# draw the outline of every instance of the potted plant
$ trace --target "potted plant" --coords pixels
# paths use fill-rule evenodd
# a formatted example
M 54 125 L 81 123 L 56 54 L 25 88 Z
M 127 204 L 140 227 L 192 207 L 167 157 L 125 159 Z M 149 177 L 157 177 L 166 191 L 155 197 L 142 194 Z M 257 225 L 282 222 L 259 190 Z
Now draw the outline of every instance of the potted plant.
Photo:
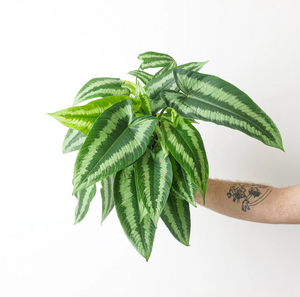
M 175 238 L 188 247 L 190 234 L 190 216 L 189 203 L 196 207 L 196 189 L 200 191 L 204 204 L 209 175 L 208 163 L 204 146 L 200 133 L 193 125 L 198 120 L 208 121 L 240 131 L 270 146 L 283 150 L 282 141 L 279 130 L 269 116 L 242 91 L 228 82 L 218 77 L 197 72 L 208 62 L 195 62 L 178 65 L 170 55 L 154 52 L 145 52 L 138 57 L 142 62 L 138 70 L 128 72 L 136 78 L 135 83 L 115 78 L 95 78 L 87 82 L 80 90 L 76 96 L 72 107 L 49 114 L 69 129 L 63 143 L 63 153 L 79 150 L 75 163 L 73 179 L 73 193 L 78 201 L 75 216 L 75 224 L 81 221 L 88 211 L 89 205 L 96 193 L 96 183 L 101 182 L 102 212 L 102 223 L 115 206 L 119 220 L 127 237 L 139 253 L 148 261 L 151 253 L 158 220 L 161 218 Z M 152 75 L 144 71 L 149 68 L 161 68 L 156 74 Z M 84 105 L 83 102 L 90 99 L 96 99 Z

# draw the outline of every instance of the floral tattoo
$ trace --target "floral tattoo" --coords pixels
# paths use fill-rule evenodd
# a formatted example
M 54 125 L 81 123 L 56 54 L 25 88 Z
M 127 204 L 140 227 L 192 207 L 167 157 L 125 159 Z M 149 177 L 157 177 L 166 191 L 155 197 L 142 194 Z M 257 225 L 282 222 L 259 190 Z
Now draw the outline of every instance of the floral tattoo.
M 250 206 L 254 206 L 263 201 L 272 191 L 271 189 L 266 186 L 262 185 L 256 185 L 244 183 L 238 183 L 233 186 L 231 186 L 228 193 L 227 194 L 228 198 L 234 197 L 233 198 L 233 202 L 237 201 L 238 204 L 242 199 L 242 209 L 245 213 L 248 210 L 250 210 Z

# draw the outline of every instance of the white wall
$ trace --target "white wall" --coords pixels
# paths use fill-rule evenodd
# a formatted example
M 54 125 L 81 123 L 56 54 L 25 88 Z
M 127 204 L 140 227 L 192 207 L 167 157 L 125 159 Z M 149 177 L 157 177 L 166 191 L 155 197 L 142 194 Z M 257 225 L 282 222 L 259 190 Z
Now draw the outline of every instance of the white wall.
M 133 79 L 127 72 L 139 66 L 138 55 L 149 50 L 171 54 L 180 64 L 195 61 L 211 60 L 203 69 L 204 73 L 217 75 L 241 88 L 273 119 L 282 134 L 285 152 L 269 147 L 239 132 L 209 123 L 201 123 L 198 127 L 204 140 L 209 160 L 211 177 L 265 183 L 280 187 L 300 184 L 299 82 L 300 74 L 300 2 L 296 0 L 268 0 L 150 1 L 116 0 L 112 1 L 16 0 L 2 3 L 0 13 L 1 37 L 1 152 L 1 177 L 0 254 L 0 296 L 165 296 L 298 296 L 300 288 L 300 225 L 272 225 L 252 223 L 229 218 L 200 207 L 192 210 L 191 247 L 184 247 L 173 238 L 162 222 L 159 223 L 152 254 L 148 263 L 135 251 L 124 234 L 114 210 L 101 227 L 101 202 L 99 193 L 92 203 L 88 215 L 80 224 L 73 226 L 76 200 L 71 196 L 73 165 L 77 153 L 63 155 L 61 151 L 62 141 L 67 129 L 45 114 L 71 106 L 74 97 L 83 84 L 93 77 L 108 76 Z

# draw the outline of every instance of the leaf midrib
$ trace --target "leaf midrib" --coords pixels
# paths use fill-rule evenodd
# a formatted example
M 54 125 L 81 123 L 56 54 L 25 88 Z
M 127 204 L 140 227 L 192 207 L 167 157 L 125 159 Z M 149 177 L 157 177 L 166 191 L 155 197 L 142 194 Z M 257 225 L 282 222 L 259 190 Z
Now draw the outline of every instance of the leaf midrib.
M 185 189 L 188 196 L 190 196 L 191 192 L 192 192 L 189 186 L 187 181 L 185 172 L 183 172 L 184 170 L 180 164 L 178 165 L 180 165 L 180 169 L 182 173 L 184 182 Z M 194 202 L 194 199 L 193 200 Z
M 134 176 L 133 181 L 133 182 L 135 185 L 136 198 L 137 204 L 138 221 L 137 226 L 139 227 L 141 236 L 142 242 L 144 248 L 145 254 L 145 256 L 148 255 L 147 246 L 145 239 L 143 235 L 142 221 L 145 219 L 145 215 L 141 222 L 140 218 L 139 203 L 138 194 L 139 196 L 140 192 L 138 188 L 138 182 L 137 184 Z M 135 171 L 133 168 L 133 175 L 135 175 Z M 131 232 L 132 234 L 132 229 Z M 145 224 L 145 221 L 144 222 Z
M 128 129 L 129 127 L 130 129 L 130 125 L 132 122 L 125 128 L 125 129 L 112 144 L 109 148 L 104 154 L 93 167 L 85 176 L 83 180 L 82 178 L 81 185 L 86 179 L 86 177 L 90 175 L 90 171 L 91 173 L 99 163 L 102 159 L 103 161 L 104 156 L 106 156 L 106 155 L 111 149 L 114 145 L 123 135 Z
M 216 107 L 219 109 L 229 112 L 231 114 L 235 115 L 239 118 L 244 119 L 244 122 L 251 123 L 252 123 L 253 126 L 257 127 L 260 132 L 264 135 L 269 135 L 270 138 L 274 139 L 274 137 L 271 133 L 271 138 L 268 130 L 267 133 L 260 128 L 257 124 L 243 117 L 243 116 L 236 113 L 226 108 L 221 106 L 205 100 L 194 96 L 189 94 L 188 93 L 187 98 L 191 98 L 198 101 L 202 102 L 202 103 Z M 187 105 L 182 101 L 181 103 L 187 107 L 191 109 L 197 114 L 197 111 L 193 110 L 195 109 L 189 105 Z
M 179 130 L 175 128 L 171 125 L 169 126 L 171 126 L 173 130 L 175 130 L 178 135 L 179 133 L 179 136 L 183 139 L 185 144 L 187 145 L 191 152 L 194 158 L 194 160 L 197 160 L 197 159 L 193 151 L 190 146 L 185 140 L 183 136 L 181 134 Z M 194 162 L 199 164 L 197 165 L 200 165 L 200 168 L 201 166 L 201 164 L 200 164 L 196 161 Z M 179 163 L 177 160 L 176 161 Z M 180 163 L 179 165 L 181 166 Z M 200 172 L 201 174 L 201 169 Z
M 180 234 L 180 235 L 186 244 L 185 231 L 182 224 L 181 223 L 180 216 L 178 215 L 177 208 L 175 204 L 175 200 L 174 202 L 171 196 L 170 202 L 171 202 L 172 209 L 173 207 L 173 212 L 174 216 L 172 217 L 175 217 L 177 222 L 177 226 L 180 228 L 178 228 L 182 234 Z

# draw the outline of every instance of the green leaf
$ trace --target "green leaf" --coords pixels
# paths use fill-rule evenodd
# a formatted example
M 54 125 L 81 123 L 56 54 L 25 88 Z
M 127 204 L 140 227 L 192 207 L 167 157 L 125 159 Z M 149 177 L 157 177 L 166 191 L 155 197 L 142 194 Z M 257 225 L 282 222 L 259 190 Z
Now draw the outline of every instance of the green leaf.
M 130 93 L 135 96 L 135 92 L 137 85 L 133 83 L 130 81 L 124 80 L 123 88 L 126 87 L 129 91 L 130 89 Z
M 78 201 L 75 213 L 75 224 L 76 224 L 83 220 L 89 209 L 89 206 L 96 193 L 96 186 L 94 183 L 93 185 L 76 193 L 75 195 Z
M 171 108 L 168 107 L 166 110 L 168 111 L 162 115 L 161 118 L 161 119 L 168 120 L 172 122 L 174 122 L 174 120 L 177 114 L 175 110 Z M 192 123 L 198 124 L 200 123 L 192 119 L 189 119 L 189 122 Z
M 86 137 L 83 133 L 77 130 L 69 129 L 68 130 L 63 142 L 63 154 L 68 153 L 79 150 L 80 148 L 84 142 Z
M 142 62 L 140 67 L 142 70 L 150 68 L 164 67 L 168 67 L 171 64 L 176 64 L 175 60 L 170 56 L 166 54 L 154 52 L 149 51 L 149 52 L 144 53 L 139 55 L 138 57 Z
M 75 164 L 73 181 L 74 183 L 74 193 L 93 184 L 122 169 L 131 164 L 143 155 L 146 150 L 149 140 L 158 122 L 155 117 L 145 115 L 135 118 L 132 109 L 132 100 L 125 100 L 114 105 L 103 112 L 97 119 L 88 134 L 86 140 L 79 151 Z
M 164 153 L 164 155 L 168 155 L 168 149 L 166 145 L 166 140 L 165 142 L 164 136 L 158 124 L 155 129 L 155 133 L 156 133 L 160 144 L 162 149 L 163 149 Z
M 152 112 L 153 114 L 157 113 L 160 109 L 162 109 L 167 106 L 166 105 L 164 101 L 160 96 L 162 91 L 165 90 L 179 90 L 174 78 L 173 69 L 171 69 L 149 81 L 145 89 L 149 97 L 152 101 Z M 208 61 L 204 62 L 193 62 L 178 66 L 177 68 L 197 71 L 201 69 L 207 62 Z
M 141 109 L 143 113 L 143 114 L 148 115 L 152 115 L 152 107 L 151 102 L 147 94 L 144 89 L 140 83 L 141 82 L 138 82 L 135 94 L 135 98 L 141 101 Z
M 114 197 L 115 205 L 118 217 L 124 231 L 127 237 L 136 250 L 148 261 L 151 254 L 156 228 L 149 215 L 147 213 L 141 221 L 140 217 L 140 213 L 135 181 L 134 174 L 134 166 L 130 164 L 130 166 L 120 171 L 116 175 L 114 185 Z
M 179 115 L 185 118 L 192 119 L 197 119 L 211 122 L 241 131 L 249 136 L 257 139 L 269 146 L 283 150 L 281 135 L 278 129 L 270 117 L 255 104 L 249 96 L 233 85 L 215 76 L 177 69 L 173 71 L 179 88 L 186 94 L 171 92 L 164 92 L 162 96 L 167 105 L 175 109 Z
M 168 197 L 170 189 L 172 182 L 173 175 L 172 168 L 170 160 L 168 156 L 164 156 L 164 153 L 161 149 L 156 155 L 149 149 L 147 149 L 144 155 L 136 161 L 135 168 L 135 174 L 138 191 L 138 195 L 141 196 L 143 203 L 155 225 L 156 225 Z
M 177 63 L 174 61 L 167 66 L 161 69 L 153 76 L 154 78 L 168 71 L 177 67 Z
M 101 186 L 102 186 L 100 190 L 101 191 L 102 205 L 102 216 L 101 225 L 103 222 L 110 213 L 114 206 L 113 186 L 114 184 L 114 174 L 111 175 L 105 178 L 101 181 Z
M 135 112 L 140 108 L 141 102 L 137 99 L 121 95 L 115 96 L 107 97 L 93 101 L 85 105 L 73 107 L 61 110 L 54 113 L 49 113 L 49 115 L 56 119 L 62 124 L 69 128 L 81 131 L 83 134 L 87 135 L 89 131 L 98 117 L 107 109 L 117 103 L 128 99 L 132 100 L 132 107 Z
M 163 115 L 161 117 L 162 120 L 167 120 L 171 122 L 174 122 L 172 120 L 172 116 L 171 112 L 165 112 L 167 113 L 163 113 Z
M 125 95 L 129 96 L 130 92 L 127 88 L 123 88 L 122 85 L 123 85 L 123 81 L 117 78 L 111 78 L 105 77 L 103 78 L 96 78 L 92 79 L 85 84 L 80 90 L 76 96 L 74 100 L 73 106 L 74 106 L 86 100 L 95 98 L 111 96 L 116 95 Z
M 167 147 L 176 160 L 183 168 L 191 178 L 194 183 L 199 190 L 203 198 L 203 204 L 205 204 L 205 195 L 207 187 L 209 174 L 208 163 L 206 154 L 203 142 L 199 132 L 189 121 L 179 116 L 177 116 L 174 124 L 168 121 L 163 120 L 161 123 L 161 128 L 164 135 Z
M 187 246 L 189 246 L 190 230 L 190 216 L 189 203 L 182 199 L 178 198 L 171 193 L 170 194 L 163 210 L 161 217 L 163 221 L 171 233 L 178 241 Z
M 153 75 L 143 71 L 139 70 L 134 70 L 132 71 L 131 71 L 127 74 L 130 74 L 136 77 L 142 81 L 145 85 L 153 78 Z
M 195 185 L 190 177 L 182 167 L 174 158 L 171 154 L 170 156 L 170 160 L 172 165 L 173 171 L 173 179 L 172 186 L 170 190 L 171 193 L 179 198 L 184 199 L 188 202 L 192 204 L 193 206 L 197 207 L 196 202 L 196 191 L 197 189 Z

